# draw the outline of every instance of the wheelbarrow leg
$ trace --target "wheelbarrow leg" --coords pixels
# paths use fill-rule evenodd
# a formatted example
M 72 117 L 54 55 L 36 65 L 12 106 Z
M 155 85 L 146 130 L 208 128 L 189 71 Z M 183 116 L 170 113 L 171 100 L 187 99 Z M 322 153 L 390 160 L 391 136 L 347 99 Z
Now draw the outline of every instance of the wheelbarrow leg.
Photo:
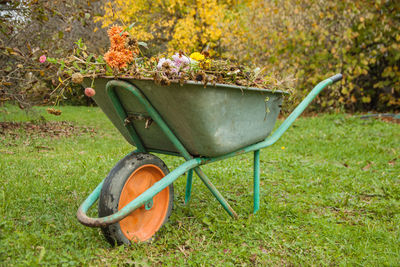
M 260 196 L 260 150 L 255 150 L 254 153 L 254 185 L 253 183 L 254 189 L 254 193 L 253 191 L 254 196 L 253 209 L 253 213 L 255 213 L 259 210 Z
M 188 172 L 186 185 L 185 198 L 185 203 L 186 205 L 189 204 L 190 199 L 191 195 L 192 182 L 193 176 L 193 169 L 189 170 Z
M 206 186 L 212 193 L 217 199 L 224 208 L 228 213 L 230 216 L 236 219 L 238 218 L 238 215 L 237 214 L 232 208 L 229 204 L 223 197 L 217 189 L 211 182 L 201 169 L 198 167 L 196 167 L 195 170 L 196 173 L 202 181 Z

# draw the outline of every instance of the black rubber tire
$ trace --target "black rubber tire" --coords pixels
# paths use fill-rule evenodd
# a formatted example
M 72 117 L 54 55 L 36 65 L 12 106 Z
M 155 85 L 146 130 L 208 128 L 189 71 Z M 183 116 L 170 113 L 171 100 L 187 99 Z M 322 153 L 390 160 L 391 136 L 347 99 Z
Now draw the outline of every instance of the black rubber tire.
M 152 164 L 158 166 L 166 175 L 170 172 L 164 162 L 159 158 L 151 154 L 145 153 L 131 153 L 118 162 L 109 173 L 104 182 L 100 195 L 98 205 L 98 211 L 99 217 L 108 216 L 117 212 L 121 193 L 126 181 L 135 170 L 145 164 Z M 122 233 L 119 222 L 103 228 L 102 229 L 103 234 L 108 242 L 112 245 L 121 245 L 123 244 L 130 245 L 131 241 Z M 173 184 L 169 184 L 169 191 L 170 195 L 167 213 L 161 227 L 166 223 L 172 211 L 174 194 Z M 148 241 L 153 240 L 155 235 L 153 235 Z

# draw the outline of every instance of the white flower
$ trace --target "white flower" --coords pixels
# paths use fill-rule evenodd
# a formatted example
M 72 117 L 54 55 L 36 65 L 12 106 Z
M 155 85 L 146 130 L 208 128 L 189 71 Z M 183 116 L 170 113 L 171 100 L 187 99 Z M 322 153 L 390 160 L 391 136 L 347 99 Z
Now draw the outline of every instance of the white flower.
M 172 56 L 172 58 L 174 62 L 175 66 L 179 68 L 187 66 L 190 64 L 190 59 L 184 55 L 180 54 L 181 53 L 176 53 L 176 54 Z
M 179 68 L 176 66 L 172 60 L 164 58 L 161 58 L 158 63 L 157 66 L 158 69 L 163 71 L 166 72 L 172 72 L 177 73 L 179 72 Z
M 158 63 L 157 66 L 158 69 L 162 69 L 164 64 L 168 65 L 172 68 L 174 67 L 174 63 L 169 59 L 163 58 L 161 58 Z

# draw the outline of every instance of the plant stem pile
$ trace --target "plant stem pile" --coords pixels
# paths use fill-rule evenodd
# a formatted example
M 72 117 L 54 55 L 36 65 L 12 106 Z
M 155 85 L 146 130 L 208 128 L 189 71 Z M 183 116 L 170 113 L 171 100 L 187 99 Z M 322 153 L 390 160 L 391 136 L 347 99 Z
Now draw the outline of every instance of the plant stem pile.
M 112 26 L 108 31 L 111 45 L 109 51 L 102 56 L 98 56 L 88 53 L 86 46 L 80 38 L 76 44 L 73 55 L 61 60 L 53 58 L 47 58 L 47 62 L 59 64 L 59 79 L 60 83 L 56 90 L 59 89 L 62 95 L 64 89 L 69 87 L 70 83 L 80 84 L 83 82 L 83 78 L 88 77 L 94 79 L 99 77 L 116 78 L 151 79 L 161 85 L 168 85 L 171 83 L 179 83 L 183 85 L 186 81 L 194 81 L 203 83 L 204 85 L 227 84 L 249 87 L 254 87 L 275 90 L 290 90 L 292 79 L 280 80 L 274 75 L 267 74 L 267 68 L 252 68 L 245 66 L 238 65 L 226 60 L 216 59 L 212 59 L 207 51 L 200 52 L 195 52 L 189 55 L 181 51 L 169 57 L 160 55 L 153 57 L 148 57 L 144 56 L 141 49 L 147 49 L 147 44 L 139 41 L 134 37 L 129 34 L 129 27 L 124 29 L 122 26 Z

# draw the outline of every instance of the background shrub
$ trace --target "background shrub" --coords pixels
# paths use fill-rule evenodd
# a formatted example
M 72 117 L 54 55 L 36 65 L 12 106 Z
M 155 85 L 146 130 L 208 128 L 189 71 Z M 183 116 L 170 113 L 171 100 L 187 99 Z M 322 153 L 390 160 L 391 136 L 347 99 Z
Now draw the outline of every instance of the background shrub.
M 134 34 L 159 48 L 166 48 L 170 51 L 182 50 L 190 52 L 208 49 L 216 56 L 220 56 L 244 63 L 265 67 L 272 73 L 279 73 L 283 76 L 294 75 L 297 81 L 295 95 L 297 99 L 301 98 L 319 81 L 340 71 L 345 76 L 341 86 L 331 87 L 317 99 L 315 108 L 350 110 L 398 110 L 400 106 L 400 45 L 400 5 L 394 0 L 383 1 L 353 0 L 334 1 L 312 0 L 257 0 L 227 1 L 207 0 L 162 0 L 150 1 L 118 0 L 105 4 L 105 15 L 97 18 L 105 27 L 117 21 L 127 24 L 137 22 L 139 26 L 134 29 Z

